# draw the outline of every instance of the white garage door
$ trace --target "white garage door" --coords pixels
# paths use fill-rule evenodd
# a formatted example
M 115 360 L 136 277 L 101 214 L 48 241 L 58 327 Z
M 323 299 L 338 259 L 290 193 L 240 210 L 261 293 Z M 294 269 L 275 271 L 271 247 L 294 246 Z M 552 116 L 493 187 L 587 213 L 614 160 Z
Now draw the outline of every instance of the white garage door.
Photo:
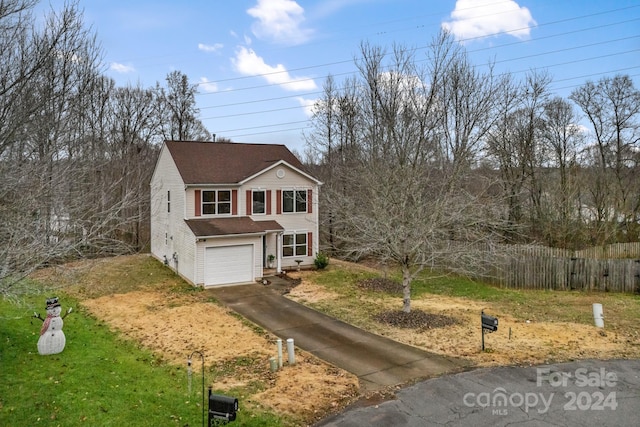
M 206 248 L 205 255 L 204 278 L 205 286 L 250 282 L 254 280 L 253 273 L 253 245 L 238 245 L 234 246 L 230 246 Z

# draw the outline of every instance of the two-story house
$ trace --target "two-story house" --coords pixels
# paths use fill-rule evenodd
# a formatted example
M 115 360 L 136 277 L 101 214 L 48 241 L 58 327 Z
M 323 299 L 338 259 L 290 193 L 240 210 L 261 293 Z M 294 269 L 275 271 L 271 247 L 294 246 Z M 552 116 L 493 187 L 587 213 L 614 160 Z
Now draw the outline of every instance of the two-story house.
M 318 251 L 318 191 L 321 183 L 306 171 L 303 165 L 284 145 L 211 142 L 166 141 L 161 150 L 151 181 L 151 253 L 193 284 L 204 287 L 255 282 L 262 278 L 266 267 L 274 268 L 279 272 L 288 267 L 311 265 Z M 269 266 L 272 257 L 274 266 Z

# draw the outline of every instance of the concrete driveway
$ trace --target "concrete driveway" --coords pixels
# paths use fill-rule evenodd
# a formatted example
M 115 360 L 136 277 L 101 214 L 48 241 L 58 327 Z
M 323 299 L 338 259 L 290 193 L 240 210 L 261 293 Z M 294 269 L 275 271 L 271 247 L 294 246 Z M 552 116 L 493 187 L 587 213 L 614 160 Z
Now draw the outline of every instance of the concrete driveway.
M 640 360 L 596 361 L 592 360 L 533 367 L 504 367 L 480 369 L 423 381 L 398 391 L 395 399 L 369 406 L 358 403 L 342 413 L 320 422 L 317 426 L 328 427 L 447 426 L 466 427 L 521 426 L 525 427 L 554 426 L 582 427 L 587 426 L 635 427 L 640 425 Z
M 288 284 L 284 279 L 272 278 L 272 284 L 267 286 L 259 284 L 214 288 L 207 290 L 221 303 L 253 322 L 283 339 L 293 338 L 295 345 L 336 366 L 346 370 L 359 377 L 361 390 L 369 391 L 391 386 L 410 383 L 421 379 L 430 378 L 448 373 L 461 371 L 465 365 L 464 361 L 433 354 L 365 331 L 330 317 L 290 300 L 282 294 Z

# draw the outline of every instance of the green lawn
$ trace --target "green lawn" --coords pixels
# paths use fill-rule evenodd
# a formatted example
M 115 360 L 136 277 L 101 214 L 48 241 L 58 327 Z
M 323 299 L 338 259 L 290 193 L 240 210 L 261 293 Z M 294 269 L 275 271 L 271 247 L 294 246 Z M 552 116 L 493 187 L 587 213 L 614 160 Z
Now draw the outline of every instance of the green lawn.
M 59 294 L 63 310 L 72 305 L 76 310 L 65 318 L 63 331 L 66 337 L 66 348 L 58 355 L 40 356 L 37 351 L 37 343 L 42 322 L 31 317 L 35 310 L 44 315 L 45 294 L 21 296 L 19 303 L 0 299 L 0 426 L 59 426 L 63 427 L 82 426 L 200 426 L 202 422 L 202 375 L 198 357 L 194 361 L 194 372 L 192 378 L 192 393 L 188 392 L 187 366 L 170 365 L 130 341 L 121 339 L 103 324 L 82 311 L 71 297 Z M 273 414 L 244 408 L 241 400 L 237 421 L 232 424 L 240 426 L 281 426 L 289 423 Z M 210 383 L 214 372 L 206 370 L 206 384 Z
M 527 290 L 504 289 L 484 283 L 453 275 L 438 275 L 424 271 L 412 284 L 411 300 L 441 296 L 455 297 L 484 302 L 487 309 L 498 308 L 502 313 L 507 313 L 516 319 L 593 324 L 592 303 L 602 303 L 605 308 L 605 323 L 608 330 L 622 329 L 635 330 L 640 322 L 640 295 L 598 292 Z M 398 310 L 402 307 L 397 295 L 362 290 L 356 286 L 357 282 L 363 279 L 382 276 L 372 272 L 344 268 L 331 265 L 326 271 L 313 273 L 310 277 L 313 281 L 329 290 L 341 294 L 345 298 L 312 304 L 318 309 L 364 327 L 371 322 L 368 319 L 382 300 L 398 299 Z M 401 279 L 399 272 L 391 271 L 388 277 L 400 283 Z
M 0 426 L 199 426 L 202 421 L 201 371 L 196 361 L 192 381 L 192 393 L 188 392 L 186 366 L 178 366 L 167 363 L 152 353 L 110 331 L 107 326 L 78 308 L 78 302 L 61 291 L 23 294 L 17 301 L 0 300 Z M 413 299 L 432 298 L 442 295 L 483 301 L 488 309 L 499 307 L 500 311 L 521 319 L 534 319 L 592 324 L 591 303 L 596 302 L 604 303 L 606 330 L 636 330 L 640 316 L 640 296 L 608 293 L 560 292 L 508 290 L 453 276 L 433 276 L 426 273 L 413 283 Z M 398 309 L 402 307 L 399 297 L 360 289 L 356 285 L 359 280 L 377 276 L 376 273 L 331 265 L 326 270 L 308 273 L 311 280 L 344 297 L 315 305 L 319 309 L 351 323 L 365 327 L 371 327 L 371 314 L 379 310 L 381 302 L 397 301 Z M 112 293 L 116 282 L 118 289 L 133 290 L 140 287 L 159 286 L 178 292 L 190 292 L 194 290 L 150 258 L 139 258 L 134 264 L 116 264 L 113 272 L 96 268 L 84 272 L 65 286 L 75 286 L 74 295 L 92 297 Z M 51 295 L 59 295 L 64 310 L 71 306 L 76 310 L 65 319 L 66 348 L 60 355 L 40 356 L 36 347 L 42 322 L 32 317 L 34 310 L 44 314 L 44 300 Z M 296 422 L 253 407 L 245 408 L 241 399 L 239 416 L 233 426 L 271 426 L 292 425 Z M 205 373 L 207 385 L 221 367 L 214 366 Z M 33 289 L 44 285 L 31 283 L 28 287 Z M 252 391 L 239 389 L 238 396 Z

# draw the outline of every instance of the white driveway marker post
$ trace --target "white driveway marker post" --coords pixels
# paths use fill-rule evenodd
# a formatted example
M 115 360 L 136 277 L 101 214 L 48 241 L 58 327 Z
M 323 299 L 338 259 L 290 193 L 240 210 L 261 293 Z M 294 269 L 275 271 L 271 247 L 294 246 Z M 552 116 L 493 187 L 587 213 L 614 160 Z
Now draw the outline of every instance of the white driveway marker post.
M 294 339 L 292 338 L 288 338 L 287 341 L 288 361 L 289 365 L 294 365 L 295 363 L 294 343 Z
M 277 341 L 277 347 L 278 363 L 278 367 L 281 369 L 283 366 L 283 356 L 282 339 L 278 338 Z
M 596 327 L 603 328 L 604 326 L 603 306 L 599 303 L 593 303 L 593 313 L 595 324 Z

